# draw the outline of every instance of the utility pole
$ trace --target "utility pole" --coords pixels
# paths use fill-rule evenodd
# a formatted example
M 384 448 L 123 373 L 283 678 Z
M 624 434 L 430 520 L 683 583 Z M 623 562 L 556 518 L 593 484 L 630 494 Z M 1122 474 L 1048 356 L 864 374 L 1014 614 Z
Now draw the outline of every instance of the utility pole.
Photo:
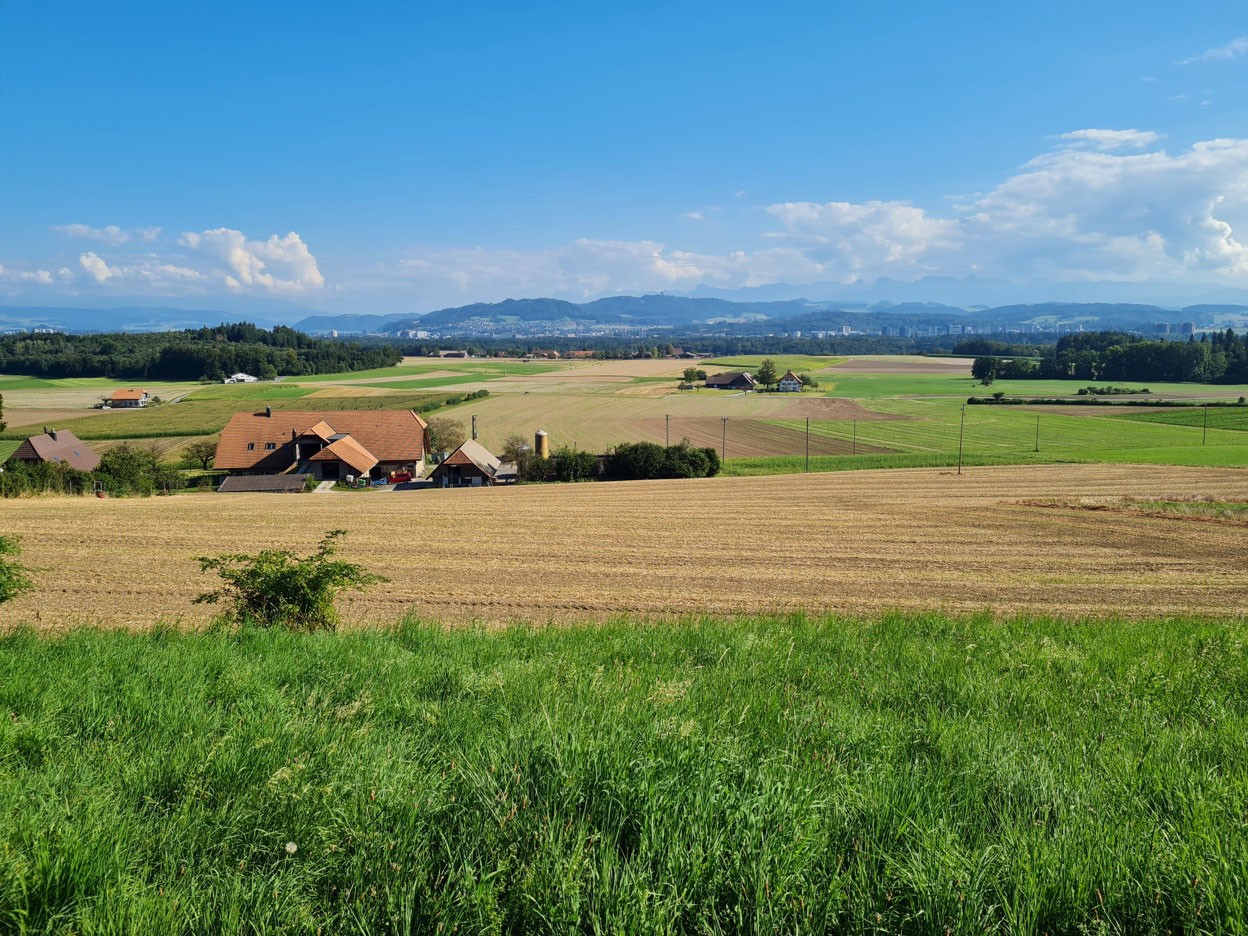
M 721 445 L 721 462 L 726 462 L 726 430 L 729 418 L 730 417 L 725 416 L 721 417 L 723 433 Z
M 474 441 L 478 439 L 477 426 L 477 416 L 474 414 L 472 417 L 472 427 L 471 434 Z
M 805 471 L 809 474 L 810 456 L 810 418 L 807 416 L 806 421 L 805 458 Z
M 1040 452 L 1039 442 L 1040 444 L 1040 415 L 1037 413 L 1036 420 L 1035 445 L 1035 452 Z
M 856 419 L 852 422 L 853 430 L 852 455 L 856 457 Z
M 1203 408 L 1202 446 L 1206 444 L 1208 423 L 1208 414 L 1209 408 L 1207 402 Z
M 961 412 L 958 458 L 957 474 L 960 476 L 962 472 L 963 450 L 964 429 L 965 417 L 965 404 L 962 405 Z
M 670 447 L 670 414 L 665 414 L 665 447 Z

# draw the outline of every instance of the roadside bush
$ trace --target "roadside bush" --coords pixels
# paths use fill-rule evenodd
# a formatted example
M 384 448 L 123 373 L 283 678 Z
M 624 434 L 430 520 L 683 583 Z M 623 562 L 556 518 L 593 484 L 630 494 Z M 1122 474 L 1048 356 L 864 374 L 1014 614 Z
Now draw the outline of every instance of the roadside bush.
M 16 558 L 21 552 L 18 537 L 0 536 L 0 603 L 8 601 L 33 587 L 28 571 Z
M 332 558 L 336 551 L 338 539 L 347 533 L 341 529 L 328 532 L 311 555 L 300 557 L 285 549 L 264 550 L 256 554 L 227 554 L 216 557 L 196 557 L 202 572 L 215 571 L 225 583 L 220 589 L 200 594 L 195 600 L 199 603 L 227 602 L 228 606 L 222 617 L 230 623 L 260 627 L 282 627 L 297 631 L 335 630 L 339 619 L 334 603 L 337 595 L 344 590 L 360 590 L 389 580 L 355 564 Z

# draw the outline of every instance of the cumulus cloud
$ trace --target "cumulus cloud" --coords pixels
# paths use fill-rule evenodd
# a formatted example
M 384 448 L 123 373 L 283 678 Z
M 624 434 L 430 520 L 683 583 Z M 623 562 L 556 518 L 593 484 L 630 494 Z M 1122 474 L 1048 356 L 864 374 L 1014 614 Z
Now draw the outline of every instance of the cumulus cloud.
M 184 234 L 178 243 L 215 262 L 226 286 L 235 291 L 254 290 L 294 293 L 321 288 L 325 282 L 316 260 L 298 234 L 291 232 L 284 237 L 273 235 L 264 241 L 247 240 L 242 232 L 226 228 L 217 228 L 200 233 L 190 232 Z
M 138 228 L 127 231 L 115 225 L 110 225 L 100 228 L 78 223 L 52 226 L 52 230 L 73 238 L 90 240 L 112 246 L 119 246 L 136 240 L 147 242 L 153 241 L 160 235 L 161 227 Z
M 9 268 L 0 262 L 0 283 L 21 284 L 52 285 L 55 280 L 52 272 L 45 269 L 37 269 L 29 270 Z
M 1222 46 L 1210 49 L 1199 55 L 1179 60 L 1178 65 L 1189 65 L 1202 62 L 1231 60 L 1248 54 L 1248 35 L 1237 38 Z
M 1160 139 L 1160 135 L 1151 131 L 1142 131 L 1134 129 L 1122 130 L 1094 129 L 1082 129 L 1059 135 L 1061 139 L 1072 141 L 1075 145 L 1086 144 L 1101 150 L 1114 150 L 1126 148 L 1140 149 L 1148 146 Z
M 911 271 L 935 270 L 937 256 L 957 248 L 961 240 L 956 221 L 934 217 L 907 202 L 893 201 L 871 201 L 864 203 L 834 202 L 821 203 L 789 202 L 770 205 L 766 211 L 784 224 L 785 231 L 768 233 L 767 238 L 801 248 L 807 256 L 843 279 L 856 279 L 860 274 L 884 268 L 904 268 Z
M 145 287 L 150 291 L 166 291 L 180 283 L 206 280 L 206 276 L 196 270 L 161 261 L 152 257 L 139 258 L 136 262 L 110 264 L 94 252 L 89 251 L 80 255 L 79 264 L 87 277 L 99 284 L 111 282 L 115 285 L 125 284 L 127 288 Z

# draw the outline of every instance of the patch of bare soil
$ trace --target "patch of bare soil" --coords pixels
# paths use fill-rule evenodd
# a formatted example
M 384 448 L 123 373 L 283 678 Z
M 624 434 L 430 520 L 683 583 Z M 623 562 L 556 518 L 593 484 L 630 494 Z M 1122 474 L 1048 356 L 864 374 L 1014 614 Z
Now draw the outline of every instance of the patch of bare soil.
M 905 420 L 914 418 L 909 416 L 880 413 L 867 409 L 855 401 L 843 398 L 809 397 L 803 395 L 775 413 L 773 418 L 784 419 L 857 420 L 862 421 Z
M 928 374 L 941 374 L 946 375 L 956 371 L 965 372 L 965 376 L 970 376 L 970 368 L 973 362 L 972 358 L 941 358 L 919 359 L 908 357 L 893 358 L 881 357 L 871 359 L 853 358 L 820 372 L 834 376 L 838 373 L 864 373 L 905 375 Z

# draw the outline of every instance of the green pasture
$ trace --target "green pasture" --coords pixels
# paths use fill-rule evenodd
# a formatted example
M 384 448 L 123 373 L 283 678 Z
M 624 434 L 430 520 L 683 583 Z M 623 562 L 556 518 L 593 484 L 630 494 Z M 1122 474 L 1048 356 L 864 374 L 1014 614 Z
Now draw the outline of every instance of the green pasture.
M 1211 429 L 1223 429 L 1241 431 L 1248 431 L 1248 406 L 1240 407 L 1199 407 L 1170 409 L 1154 412 L 1139 412 L 1121 411 L 1114 414 L 1120 418 L 1141 422 L 1202 428 L 1206 425 Z
M 274 631 L 14 632 L 0 639 L 0 928 L 10 933 L 852 933 L 1243 933 L 1248 915 L 1248 709 L 1248 624 L 1241 620 L 1074 621 L 924 615 L 863 620 L 797 617 L 468 630 L 412 622 L 389 631 L 302 635 Z
M 1211 425 L 1207 433 L 1198 425 L 1176 425 L 1164 422 L 1118 418 L 1102 412 L 1065 414 L 1014 406 L 963 406 L 955 401 L 882 399 L 869 402 L 871 410 L 906 418 L 891 420 L 811 420 L 811 436 L 829 438 L 892 450 L 899 455 L 931 455 L 943 464 L 958 454 L 960 433 L 963 458 L 983 463 L 1013 463 L 1043 461 L 1136 462 L 1187 465 L 1248 465 L 1248 437 L 1234 428 Z M 795 431 L 805 432 L 805 420 L 769 420 Z M 872 467 L 910 467 L 904 460 L 889 462 L 889 456 L 871 455 L 881 463 Z M 732 462 L 730 423 L 727 455 Z
M 764 360 L 770 357 L 781 376 L 787 369 L 799 373 L 805 372 L 813 373 L 848 360 L 844 357 L 796 355 L 740 355 L 701 360 L 691 360 L 689 364 L 712 374 L 711 368 L 735 368 L 755 372 Z M 821 384 L 824 375 L 820 372 L 819 377 Z
M 257 400 L 294 399 L 316 392 L 316 388 L 300 386 L 296 384 L 266 382 L 253 384 L 219 384 L 205 385 L 189 394 L 188 398 L 198 401 L 209 400 Z
M 1110 382 L 1082 380 L 999 380 L 986 387 L 967 374 L 880 374 L 845 372 L 841 373 L 833 368 L 818 375 L 819 394 L 854 399 L 876 399 L 888 397 L 937 397 L 946 396 L 964 399 L 973 396 L 990 396 L 1000 391 L 1008 397 L 1065 397 L 1078 395 L 1079 390 L 1089 386 L 1111 386 Z M 1241 385 L 1220 385 L 1185 383 L 1155 383 L 1146 385 L 1151 394 L 1138 398 L 1236 400 L 1239 396 L 1248 394 L 1248 387 Z M 1096 397 L 1110 401 L 1114 397 Z

